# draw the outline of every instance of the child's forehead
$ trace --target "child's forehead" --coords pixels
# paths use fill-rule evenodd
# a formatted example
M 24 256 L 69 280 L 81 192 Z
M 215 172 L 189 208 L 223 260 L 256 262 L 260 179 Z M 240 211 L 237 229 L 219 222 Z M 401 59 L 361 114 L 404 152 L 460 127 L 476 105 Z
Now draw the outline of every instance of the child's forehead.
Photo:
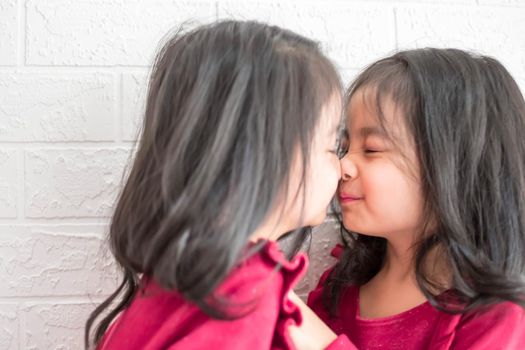
M 383 136 L 386 134 L 393 136 L 399 133 L 403 133 L 406 128 L 406 120 L 404 110 L 399 103 L 395 101 L 392 95 L 387 93 L 379 95 L 376 88 L 368 87 L 357 89 L 352 95 L 345 110 L 345 120 L 348 131 L 360 134 L 362 136 L 374 135 Z
M 390 104 L 394 103 L 394 101 L 391 93 L 380 91 L 374 86 L 368 86 L 368 85 L 359 88 L 351 93 L 348 103 L 347 107 L 347 111 L 350 112 L 352 108 L 366 109 L 367 112 L 374 115 L 380 113 L 384 108 L 386 104 Z

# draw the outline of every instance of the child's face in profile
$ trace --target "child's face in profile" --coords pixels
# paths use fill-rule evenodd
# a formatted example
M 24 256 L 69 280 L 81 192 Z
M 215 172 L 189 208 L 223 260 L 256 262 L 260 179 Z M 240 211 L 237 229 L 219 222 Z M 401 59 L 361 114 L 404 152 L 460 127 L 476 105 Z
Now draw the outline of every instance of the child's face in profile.
M 289 225 L 291 229 L 303 226 L 313 226 L 321 224 L 325 219 L 328 205 L 336 192 L 338 182 L 340 178 L 340 165 L 337 153 L 337 136 L 341 119 L 342 107 L 341 96 L 335 94 L 323 108 L 319 123 L 314 133 L 305 181 L 307 186 L 299 191 L 299 196 L 295 196 L 299 187 L 302 174 L 302 161 L 297 156 L 294 162 L 291 173 L 287 208 L 284 212 L 286 217 L 293 220 Z M 304 208 L 302 207 L 304 199 Z
M 402 109 L 397 107 L 390 98 L 385 98 L 381 107 L 383 114 L 383 129 L 378 117 L 374 90 L 365 87 L 356 91 L 350 101 L 347 111 L 347 125 L 349 136 L 348 152 L 341 160 L 341 180 L 338 191 L 344 226 L 349 230 L 367 235 L 383 237 L 389 240 L 403 238 L 410 242 L 415 238 L 420 222 L 423 202 L 420 186 L 419 168 L 415 146 L 408 132 Z M 386 128 L 388 135 L 383 132 Z

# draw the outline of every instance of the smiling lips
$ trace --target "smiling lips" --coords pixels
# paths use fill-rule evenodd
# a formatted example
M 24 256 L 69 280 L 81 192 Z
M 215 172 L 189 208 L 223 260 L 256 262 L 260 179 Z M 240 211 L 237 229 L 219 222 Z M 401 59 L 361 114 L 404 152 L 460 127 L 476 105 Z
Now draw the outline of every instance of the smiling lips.
M 339 200 L 341 204 L 346 203 L 352 203 L 362 199 L 364 197 L 361 197 L 344 193 L 339 193 Z

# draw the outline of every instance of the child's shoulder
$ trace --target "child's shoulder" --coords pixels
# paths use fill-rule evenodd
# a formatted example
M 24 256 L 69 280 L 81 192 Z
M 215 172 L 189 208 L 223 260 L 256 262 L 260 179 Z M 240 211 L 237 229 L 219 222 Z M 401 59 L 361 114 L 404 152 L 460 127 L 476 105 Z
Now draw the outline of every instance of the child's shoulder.
M 525 349 L 525 309 L 515 303 L 507 302 L 502 302 L 458 315 L 448 315 L 441 320 L 446 321 L 440 325 L 439 335 L 442 340 L 436 343 L 448 343 L 447 349 Z
M 300 323 L 301 318 L 300 311 L 287 297 L 288 291 L 305 272 L 307 265 L 306 257 L 302 254 L 297 256 L 292 261 L 288 261 L 274 242 L 268 242 L 254 250 L 234 268 L 213 294 L 218 297 L 211 301 L 219 303 L 211 305 L 232 318 L 228 322 L 208 316 L 195 304 L 185 299 L 183 295 L 175 290 L 164 289 L 151 277 L 143 276 L 141 288 L 130 305 L 121 315 L 104 340 L 99 349 L 119 348 L 132 349 L 145 348 L 166 349 L 175 345 L 179 348 L 206 348 L 213 341 L 217 349 L 232 348 L 233 341 L 239 347 L 245 348 L 243 344 L 257 345 L 265 337 L 280 344 L 287 344 L 286 348 L 292 348 L 286 334 L 286 325 L 290 322 Z M 222 336 L 234 333 L 241 335 L 236 338 Z M 255 324 L 258 328 L 258 332 L 252 332 Z
M 217 292 L 231 295 L 240 292 L 243 294 L 247 292 L 253 296 L 256 290 L 263 292 L 268 292 L 268 289 L 279 289 L 283 291 L 287 291 L 293 288 L 305 274 L 308 266 L 308 260 L 305 254 L 301 253 L 297 254 L 292 260 L 288 260 L 280 249 L 276 241 L 259 241 L 256 245 L 262 245 L 254 253 L 250 254 L 239 263 L 232 271 L 220 286 Z
M 290 262 L 281 251 L 277 243 L 272 241 L 260 241 L 256 244 L 250 244 L 245 251 L 245 255 L 223 280 L 214 291 L 213 294 L 221 299 L 242 303 L 273 295 L 279 296 L 293 288 L 304 275 L 308 264 L 307 256 L 301 253 L 296 255 Z M 140 291 L 137 297 L 149 299 L 160 298 L 164 300 L 172 299 L 185 301 L 183 297 L 177 290 L 165 289 L 150 276 L 143 276 Z
M 478 311 L 465 314 L 464 321 L 474 319 L 488 319 L 494 321 L 508 321 L 512 320 L 525 322 L 525 309 L 519 305 L 515 303 L 506 301 L 508 302 L 501 302 L 487 307 Z
M 520 331 L 525 337 L 525 309 L 516 303 L 508 302 L 502 302 L 484 307 L 478 310 L 468 312 L 462 315 L 458 324 L 458 329 L 467 329 L 475 333 L 476 328 L 479 332 L 494 328 L 500 328 L 502 332 L 506 328 L 513 328 L 513 326 L 521 325 Z

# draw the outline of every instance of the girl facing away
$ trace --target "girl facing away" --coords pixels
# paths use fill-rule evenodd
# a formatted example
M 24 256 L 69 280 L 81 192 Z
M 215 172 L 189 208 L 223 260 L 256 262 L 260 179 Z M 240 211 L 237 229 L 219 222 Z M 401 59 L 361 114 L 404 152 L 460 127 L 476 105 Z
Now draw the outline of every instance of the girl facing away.
M 341 84 L 335 68 L 312 41 L 287 30 L 254 22 L 225 21 L 203 26 L 174 36 L 158 54 L 150 80 L 143 128 L 132 168 L 118 200 L 109 233 L 110 248 L 124 273 L 123 282 L 113 294 L 92 313 L 86 325 L 86 347 L 102 349 L 280 349 L 294 348 L 287 331 L 288 325 L 301 323 L 301 311 L 288 299 L 288 293 L 303 274 L 307 264 L 305 255 L 298 255 L 291 261 L 287 260 L 274 241 L 291 231 L 304 235 L 300 228 L 321 224 L 341 176 L 336 143 L 342 108 Z M 318 349 L 328 345 L 335 337 L 324 344 L 317 344 Z
M 347 112 L 348 145 L 341 158 L 341 179 L 338 190 L 344 247 L 333 250 L 339 261 L 322 276 L 318 288 L 309 294 L 308 304 L 336 334 L 346 334 L 358 349 L 525 349 L 525 102 L 516 83 L 506 69 L 495 59 L 454 49 L 419 49 L 396 53 L 371 65 L 359 75 L 349 90 Z

